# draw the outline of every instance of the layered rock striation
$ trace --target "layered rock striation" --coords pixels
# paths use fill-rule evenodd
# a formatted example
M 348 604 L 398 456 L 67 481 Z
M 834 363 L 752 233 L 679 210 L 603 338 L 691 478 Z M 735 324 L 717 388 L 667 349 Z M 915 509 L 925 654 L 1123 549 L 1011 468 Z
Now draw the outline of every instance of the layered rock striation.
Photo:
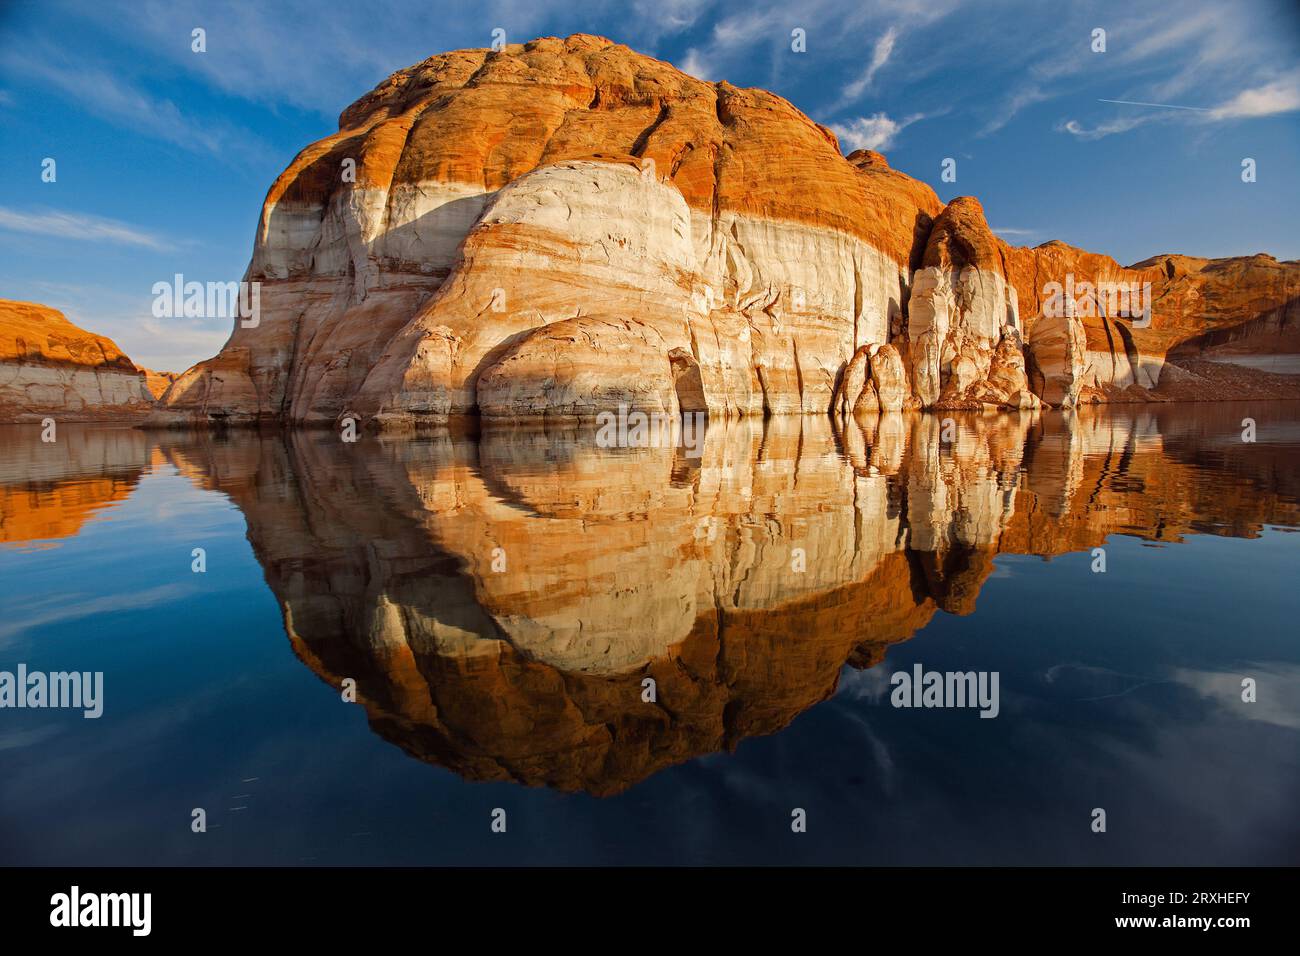
M 140 418 L 153 408 L 154 400 L 145 371 L 137 367 L 110 339 L 86 331 L 68 321 L 59 311 L 39 304 L 0 299 L 0 422 L 37 421 L 50 415 L 59 421 L 95 420 L 121 417 Z
M 880 154 L 861 150 L 845 158 L 833 133 L 770 92 L 701 81 L 600 37 L 576 36 L 437 55 L 394 75 L 342 113 L 338 132 L 304 149 L 272 186 L 264 203 L 246 279 L 262 283 L 259 321 L 239 323 L 221 354 L 181 375 L 167 390 L 154 424 L 286 422 L 329 425 L 346 416 L 386 428 L 422 427 L 471 413 L 494 419 L 585 418 L 622 405 L 648 412 L 706 411 L 716 417 L 904 408 L 1008 409 L 1151 397 L 1169 350 L 1255 322 L 1261 333 L 1293 335 L 1300 265 L 1261 258 L 1212 261 L 1162 256 L 1131 268 L 1060 243 L 1014 248 L 992 235 L 978 201 L 964 196 L 944 206 L 929 186 L 892 169 Z M 1136 302 L 1112 294 L 1141 288 Z

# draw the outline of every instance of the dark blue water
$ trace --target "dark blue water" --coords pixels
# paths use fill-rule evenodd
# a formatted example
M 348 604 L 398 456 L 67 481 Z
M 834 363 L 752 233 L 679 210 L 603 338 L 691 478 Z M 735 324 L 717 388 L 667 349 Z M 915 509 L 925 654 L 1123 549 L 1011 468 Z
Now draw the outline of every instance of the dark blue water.
M 601 449 L 580 432 L 452 434 L 343 444 L 331 433 L 193 435 L 65 425 L 55 445 L 42 444 L 39 428 L 0 428 L 0 669 L 103 671 L 104 716 L 89 721 L 76 710 L 0 709 L 0 862 L 15 864 L 597 864 L 720 863 L 1271 864 L 1300 862 L 1300 536 L 1300 408 L 1282 403 L 961 420 L 956 441 L 941 440 L 939 421 L 921 416 L 835 430 L 823 420 L 711 427 L 701 459 L 670 449 Z M 998 673 L 1000 714 L 982 720 L 975 709 L 891 707 L 891 673 L 924 669 Z M 1256 442 L 1242 442 L 1241 418 L 1257 419 Z M 207 811 L 207 833 L 191 832 L 192 809 Z M 356 680 L 359 702 L 342 700 L 342 679 Z M 191 571 L 193 548 L 206 549 L 206 573 Z M 1092 809 L 1106 809 L 1106 833 L 1092 832 Z M 807 832 L 791 832 L 793 809 L 806 811 Z M 656 679 L 657 703 L 642 700 L 644 677 Z M 506 811 L 506 833 L 491 832 L 494 809 Z M 1244 677 L 1256 681 L 1256 701 L 1241 700 Z

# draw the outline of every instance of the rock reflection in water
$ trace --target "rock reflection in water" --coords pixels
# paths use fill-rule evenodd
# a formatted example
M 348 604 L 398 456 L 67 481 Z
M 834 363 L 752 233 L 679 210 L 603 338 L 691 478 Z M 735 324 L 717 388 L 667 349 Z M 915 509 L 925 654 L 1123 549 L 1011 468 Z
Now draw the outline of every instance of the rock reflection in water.
M 477 436 L 446 431 L 416 440 L 367 438 L 347 445 L 332 433 L 152 435 L 138 447 L 116 442 L 117 470 L 130 477 L 163 458 L 202 485 L 228 494 L 246 514 L 250 541 L 280 604 L 293 651 L 334 688 L 352 677 L 373 729 L 411 754 L 475 780 L 505 780 L 602 795 L 616 793 L 671 765 L 777 731 L 835 690 L 843 667 L 870 668 L 939 613 L 970 614 L 999 554 L 1053 555 L 1092 549 L 1117 532 L 1167 542 L 1193 532 L 1252 537 L 1266 524 L 1300 526 L 1295 435 L 1274 446 L 1264 424 L 1257 444 L 1242 444 L 1237 409 L 1143 410 L 956 417 L 950 430 L 940 417 L 897 413 L 840 428 L 819 417 L 719 423 L 709 428 L 699 458 L 672 448 L 599 448 L 594 429 L 487 429 Z M 1045 609 L 1026 608 L 1026 628 L 1048 623 Z M 646 678 L 654 679 L 657 701 L 644 700 Z
M 0 514 L 0 546 L 55 548 L 61 540 L 76 536 L 96 514 L 128 498 L 151 465 L 151 442 L 146 433 L 132 428 L 64 425 L 58 442 L 40 441 L 41 427 L 0 425 Z

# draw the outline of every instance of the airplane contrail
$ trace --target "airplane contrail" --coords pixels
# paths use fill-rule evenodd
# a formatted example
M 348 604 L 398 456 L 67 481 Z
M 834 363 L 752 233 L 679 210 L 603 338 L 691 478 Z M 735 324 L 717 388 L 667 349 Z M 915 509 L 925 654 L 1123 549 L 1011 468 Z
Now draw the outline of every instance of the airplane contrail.
M 1135 101 L 1130 101 L 1106 99 L 1100 99 L 1097 101 L 1117 104 L 1143 106 L 1183 110 L 1202 111 L 1209 111 L 1209 108 L 1186 106 Z

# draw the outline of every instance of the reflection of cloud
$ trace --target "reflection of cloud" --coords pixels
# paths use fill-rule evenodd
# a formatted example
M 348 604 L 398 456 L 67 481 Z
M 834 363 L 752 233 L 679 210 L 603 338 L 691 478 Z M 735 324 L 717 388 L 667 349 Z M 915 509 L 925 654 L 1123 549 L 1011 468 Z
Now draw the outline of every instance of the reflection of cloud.
M 1282 662 L 1258 662 L 1245 664 L 1240 672 L 1201 671 L 1190 669 L 1175 669 L 1171 678 L 1236 716 L 1294 730 L 1300 730 L 1300 665 Z M 1242 682 L 1248 676 L 1256 681 L 1256 701 L 1250 704 L 1242 700 Z
M 17 750 L 43 743 L 59 733 L 60 727 L 55 724 L 50 724 L 27 730 L 16 730 L 5 733 L 0 733 L 0 752 L 8 750 Z
M 1166 678 L 1130 674 L 1107 668 L 1071 663 L 1054 665 L 1044 672 L 1043 681 L 1081 702 L 1094 702 L 1121 698 L 1148 687 L 1161 684 L 1176 684 L 1192 690 L 1205 700 L 1218 704 L 1223 712 L 1243 719 L 1254 720 L 1289 729 L 1300 730 L 1300 664 L 1270 662 L 1245 664 L 1241 671 L 1206 671 L 1175 667 Z M 1242 680 L 1247 677 L 1255 678 L 1257 684 L 1255 704 L 1242 701 Z
M 868 700 L 874 703 L 879 703 L 885 699 L 891 690 L 890 683 L 891 669 L 883 665 L 861 670 L 846 669 L 841 675 L 840 683 L 836 696 L 841 696 L 856 700 Z
M 191 589 L 183 584 L 170 584 L 131 593 L 112 595 L 76 601 L 76 596 L 62 595 L 12 610 L 0 624 L 0 642 L 34 628 L 109 613 L 146 608 L 184 597 Z
M 861 730 L 870 748 L 878 770 L 877 781 L 886 794 L 891 794 L 895 791 L 896 765 L 886 744 L 872 729 L 866 718 L 854 709 L 846 709 L 843 714 Z
M 1169 683 L 1166 679 L 1129 674 L 1108 668 L 1072 663 L 1053 665 L 1044 672 L 1043 680 L 1061 693 L 1081 702 L 1096 702 L 1125 697 L 1137 691 L 1153 685 Z

